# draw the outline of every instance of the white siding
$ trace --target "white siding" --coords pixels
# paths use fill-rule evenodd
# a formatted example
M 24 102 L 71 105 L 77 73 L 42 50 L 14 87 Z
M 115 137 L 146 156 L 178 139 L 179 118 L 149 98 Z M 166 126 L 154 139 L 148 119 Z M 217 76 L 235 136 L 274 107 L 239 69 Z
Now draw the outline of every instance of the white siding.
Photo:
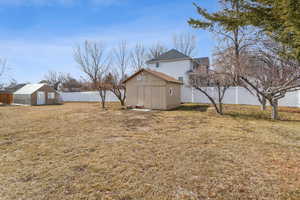
M 152 70 L 158 71 L 164 73 L 177 79 L 180 77 L 183 77 L 184 84 L 188 85 L 189 80 L 188 79 L 187 70 L 188 72 L 191 68 L 192 70 L 192 62 L 189 60 L 183 60 L 179 61 L 173 61 L 163 62 L 159 62 L 159 67 L 157 68 L 155 63 L 153 64 L 149 64 L 148 67 Z

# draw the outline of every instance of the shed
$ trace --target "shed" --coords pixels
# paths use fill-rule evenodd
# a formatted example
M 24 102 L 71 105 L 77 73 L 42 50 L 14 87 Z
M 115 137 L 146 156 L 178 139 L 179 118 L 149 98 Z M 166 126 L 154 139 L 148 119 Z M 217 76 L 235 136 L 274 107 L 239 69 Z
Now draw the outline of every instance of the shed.
M 27 84 L 15 84 L 17 85 L 12 85 L 5 88 L 1 90 L 0 91 L 0 103 L 7 104 L 12 104 L 13 102 L 13 93 L 19 89 L 26 85 Z
M 182 82 L 174 78 L 163 73 L 147 69 L 141 69 L 128 78 L 123 82 L 126 86 L 127 96 L 126 102 L 127 106 L 140 107 L 151 109 L 166 110 L 175 108 L 181 105 L 181 88 Z
M 0 103 L 5 104 L 11 104 L 13 100 L 13 94 L 8 91 L 4 90 L 2 91 L 0 91 Z
M 25 86 L 13 93 L 13 103 L 17 104 L 34 105 L 51 105 L 59 103 L 59 95 L 57 91 L 53 88 L 46 84 L 26 84 Z

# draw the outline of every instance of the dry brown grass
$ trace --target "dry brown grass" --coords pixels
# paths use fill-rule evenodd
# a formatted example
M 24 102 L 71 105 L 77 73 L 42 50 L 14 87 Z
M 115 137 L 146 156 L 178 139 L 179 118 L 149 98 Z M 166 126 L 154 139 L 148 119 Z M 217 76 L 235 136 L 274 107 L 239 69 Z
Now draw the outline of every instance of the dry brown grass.
M 197 199 L 201 200 L 210 199 L 281 199 L 300 200 L 300 118 L 299 109 L 285 109 L 281 112 L 282 120 L 275 122 L 268 120 L 268 114 L 260 112 L 257 107 L 245 106 L 226 106 L 227 114 L 223 117 L 216 115 L 212 109 L 205 106 L 197 107 L 193 105 L 187 105 L 180 110 L 157 112 L 141 112 L 121 110 L 117 104 L 111 104 L 108 110 L 102 111 L 99 105 L 94 103 L 70 103 L 60 106 L 28 107 L 0 107 L 0 199 L 103 199 L 131 200 L 138 199 L 156 200 L 161 199 Z

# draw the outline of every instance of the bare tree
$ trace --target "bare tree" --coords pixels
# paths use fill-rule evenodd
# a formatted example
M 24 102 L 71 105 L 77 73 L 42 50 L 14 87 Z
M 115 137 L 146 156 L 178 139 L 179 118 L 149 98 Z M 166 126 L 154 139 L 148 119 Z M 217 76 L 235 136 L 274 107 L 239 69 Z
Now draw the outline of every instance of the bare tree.
M 126 88 L 122 82 L 118 73 L 114 72 L 110 72 L 107 76 L 106 79 L 109 89 L 113 94 L 117 97 L 121 104 L 121 106 L 125 106 L 126 94 Z
M 285 97 L 286 93 L 296 91 L 300 89 L 300 66 L 299 62 L 294 60 L 287 57 L 284 57 L 278 53 L 284 52 L 284 47 L 270 40 L 262 41 L 262 46 L 254 48 L 254 55 L 252 59 L 255 59 L 255 65 L 252 67 L 255 67 L 256 73 L 254 73 L 247 71 L 240 73 L 239 77 L 247 86 L 251 88 L 255 91 L 262 97 L 266 99 L 270 104 L 272 108 L 272 114 L 271 118 L 275 120 L 279 119 L 278 112 L 278 102 L 280 99 Z
M 143 44 L 139 43 L 137 43 L 133 49 L 131 53 L 131 63 L 133 67 L 134 70 L 137 71 L 144 67 L 146 62 L 147 57 L 146 52 L 147 54 L 146 49 Z
M 56 90 L 58 90 L 59 84 L 60 84 L 64 81 L 65 77 L 66 76 L 62 73 L 61 72 L 49 71 L 44 77 L 44 79 L 39 83 L 46 83 L 51 86 Z
M 257 77 L 261 75 L 261 71 L 257 66 L 261 65 L 260 64 L 260 61 L 257 59 L 256 58 L 257 55 L 253 54 L 253 52 L 246 50 L 248 51 L 243 51 L 243 52 L 240 56 L 241 59 L 240 64 L 241 62 L 239 73 L 241 74 L 245 74 L 249 75 L 253 77 Z M 261 110 L 265 111 L 267 108 L 267 99 L 262 95 L 247 84 L 246 85 L 243 81 L 239 81 L 241 86 L 248 90 L 252 95 L 256 96 L 258 101 L 259 101 L 261 106 Z M 257 87 L 259 87 L 264 91 L 268 90 L 266 85 L 260 85 L 260 82 L 256 81 L 255 80 L 254 85 Z
M 121 41 L 123 42 L 120 42 L 117 48 L 113 50 L 114 65 L 116 68 L 112 70 L 111 71 L 107 77 L 107 80 L 110 85 L 110 91 L 114 93 L 114 94 L 119 100 L 122 106 L 126 105 L 125 104 L 126 96 L 126 88 L 122 82 L 126 79 L 130 55 L 126 41 Z
M 197 40 L 196 36 L 191 34 L 192 33 L 181 33 L 183 34 L 175 35 L 174 34 L 173 41 L 174 48 L 186 55 L 189 56 L 193 56 L 197 47 Z
M 229 31 L 222 29 L 216 29 L 212 32 L 216 35 L 216 40 L 218 41 L 218 45 L 216 46 L 216 50 L 217 54 L 223 54 L 222 62 L 225 62 L 226 68 L 227 73 L 230 73 L 234 81 L 236 86 L 242 86 L 240 81 L 238 77 L 239 73 L 246 67 L 247 67 L 244 63 L 246 59 L 249 48 L 255 44 L 259 36 L 255 34 L 255 30 L 248 27 L 237 27 L 234 31 Z
M 126 75 L 127 69 L 128 71 L 128 66 L 130 57 L 130 53 L 128 47 L 127 41 L 121 41 L 118 45 L 118 47 L 113 50 L 114 62 L 116 63 L 114 63 L 117 67 L 117 69 L 120 74 L 121 79 L 125 79 L 124 78 Z
M 44 79 L 39 83 L 46 83 L 51 86 L 56 90 L 58 90 L 70 92 L 74 92 L 80 90 L 82 86 L 82 84 L 80 81 L 73 77 L 68 73 L 57 72 L 53 71 L 49 71 L 44 77 Z
M 0 57 L 0 80 L 1 80 L 4 74 L 7 68 L 6 67 L 7 61 L 5 59 L 1 59 Z M 0 81 L 0 84 L 3 84 L 2 81 Z M 0 88 L 4 86 L 2 85 L 0 85 Z
M 239 65 L 239 69 L 236 68 L 236 60 L 235 51 L 233 47 L 228 47 L 227 49 L 219 48 L 215 51 L 214 58 L 214 62 L 215 70 L 222 73 L 225 73 L 232 78 L 235 84 L 235 85 L 243 87 L 249 91 L 252 95 L 256 96 L 261 105 L 262 110 L 266 110 L 266 99 L 246 84 L 240 81 L 238 81 L 237 74 L 243 72 L 252 73 L 250 74 L 260 73 L 252 66 L 256 64 L 255 63 L 253 59 L 250 58 L 254 57 L 248 52 L 248 48 L 242 48 L 244 49 L 237 54 L 239 54 L 238 59 L 239 59 L 239 63 L 243 64 Z
M 147 56 L 149 60 L 154 59 L 158 57 L 163 53 L 167 51 L 167 48 L 163 46 L 163 45 L 158 42 L 157 43 L 153 45 L 149 48 L 148 55 L 149 56 Z
M 215 109 L 218 114 L 222 115 L 224 114 L 223 109 L 223 101 L 225 94 L 227 90 L 233 83 L 231 77 L 227 74 L 214 71 L 210 71 L 209 75 L 204 75 L 200 73 L 194 73 L 190 78 L 190 85 L 200 92 L 206 96 L 213 105 Z M 208 79 L 211 85 L 211 87 L 207 87 L 206 83 L 208 82 Z
M 63 91 L 74 92 L 81 91 L 83 89 L 83 85 L 85 85 L 79 80 L 78 80 L 70 75 L 71 74 L 66 74 L 64 77 L 63 82 L 62 80 L 61 88 Z
M 92 83 L 92 87 L 96 90 L 98 90 L 101 100 L 102 108 L 105 109 L 106 97 L 108 86 L 107 88 L 106 76 L 109 64 L 109 60 L 108 59 L 105 55 L 105 48 L 103 44 L 101 43 L 91 42 L 86 40 L 83 46 L 84 47 L 78 46 L 74 51 L 74 57 L 75 61 L 79 64 L 81 70 L 87 77 Z
M 7 85 L 7 88 L 11 88 L 17 86 L 18 84 L 17 80 L 13 79 L 11 79 Z

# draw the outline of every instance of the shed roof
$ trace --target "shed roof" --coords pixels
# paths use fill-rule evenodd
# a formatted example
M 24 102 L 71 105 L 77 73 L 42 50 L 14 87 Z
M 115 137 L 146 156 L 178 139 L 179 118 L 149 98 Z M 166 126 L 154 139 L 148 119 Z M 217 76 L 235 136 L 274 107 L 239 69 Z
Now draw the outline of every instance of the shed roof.
M 26 85 L 20 89 L 13 93 L 16 94 L 31 94 L 33 93 L 45 85 L 47 84 L 28 84 Z
M 146 62 L 148 62 L 148 63 L 160 61 L 164 60 L 181 59 L 185 60 L 192 59 L 192 58 L 182 53 L 175 49 L 173 49 L 171 50 L 166 52 L 162 54 L 156 58 L 152 59 Z
M 143 69 L 145 68 L 141 69 L 129 77 L 124 81 L 122 82 L 125 83 L 134 77 L 142 72 L 147 72 L 159 78 L 168 82 L 176 83 L 179 84 L 183 84 L 182 82 L 166 74 L 156 71 L 148 69 Z

